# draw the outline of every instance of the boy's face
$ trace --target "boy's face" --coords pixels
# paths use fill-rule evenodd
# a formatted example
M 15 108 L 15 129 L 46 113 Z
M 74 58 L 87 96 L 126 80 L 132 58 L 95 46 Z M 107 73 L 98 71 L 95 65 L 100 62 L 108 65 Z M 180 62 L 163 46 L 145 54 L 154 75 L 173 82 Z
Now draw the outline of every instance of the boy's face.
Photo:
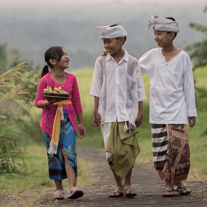
M 154 39 L 156 43 L 158 46 L 159 47 L 165 47 L 171 44 L 173 40 L 174 36 L 173 32 L 169 33 L 169 34 L 165 31 L 160 31 L 154 30 Z
M 120 50 L 122 50 L 122 45 L 124 42 L 124 38 L 121 37 L 119 38 L 103 39 L 104 47 L 108 52 L 111 56 L 112 56 L 118 52 Z

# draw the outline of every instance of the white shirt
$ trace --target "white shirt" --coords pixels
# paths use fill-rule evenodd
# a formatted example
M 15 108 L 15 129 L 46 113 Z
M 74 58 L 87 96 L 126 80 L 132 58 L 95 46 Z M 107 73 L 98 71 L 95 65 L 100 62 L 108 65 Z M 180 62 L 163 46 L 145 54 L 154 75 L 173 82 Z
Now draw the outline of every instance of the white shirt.
M 181 50 L 179 54 L 173 57 L 168 63 L 162 53 L 161 48 L 156 48 L 149 51 L 142 56 L 139 61 L 142 73 L 146 73 L 148 74 L 151 86 L 150 91 L 150 123 L 157 124 L 188 124 L 188 117 L 192 117 L 197 116 L 195 101 L 194 80 L 193 81 L 192 66 L 191 61 L 188 54 L 185 51 Z
M 129 120 L 134 123 L 136 118 L 138 114 L 138 102 L 142 101 L 146 98 L 145 93 L 144 86 L 140 69 L 137 59 L 129 55 L 125 49 L 125 54 L 118 64 L 116 62 L 111 55 L 103 56 L 97 58 L 95 65 L 92 83 L 90 93 L 91 96 L 99 97 L 99 104 L 98 111 L 101 116 L 101 123 L 103 124 L 107 122 L 114 122 L 117 120 L 118 122 L 129 121 Z

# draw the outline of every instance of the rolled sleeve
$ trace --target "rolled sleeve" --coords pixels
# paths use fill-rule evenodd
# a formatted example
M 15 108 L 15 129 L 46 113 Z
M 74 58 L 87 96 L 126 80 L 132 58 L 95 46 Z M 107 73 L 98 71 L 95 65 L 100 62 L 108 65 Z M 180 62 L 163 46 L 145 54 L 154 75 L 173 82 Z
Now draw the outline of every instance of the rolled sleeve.
M 99 58 L 98 58 L 95 63 L 94 72 L 91 86 L 90 93 L 88 93 L 92 96 L 100 97 L 101 90 L 102 86 L 103 78 L 103 73 L 102 68 L 100 63 Z

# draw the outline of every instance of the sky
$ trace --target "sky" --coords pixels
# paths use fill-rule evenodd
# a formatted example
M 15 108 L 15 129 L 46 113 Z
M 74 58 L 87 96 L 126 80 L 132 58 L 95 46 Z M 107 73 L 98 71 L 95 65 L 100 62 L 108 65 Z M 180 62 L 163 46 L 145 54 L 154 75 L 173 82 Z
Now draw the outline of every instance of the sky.
M 130 5 L 134 4 L 141 5 L 150 5 L 154 4 L 165 5 L 187 5 L 185 6 L 194 5 L 207 5 L 207 4 L 206 0 L 74 0 L 25 0 L 0 0 L 0 6 L 3 7 L 7 8 L 16 7 L 34 7 L 32 6 L 41 7 L 46 7 L 44 8 L 51 7 L 55 7 L 61 5 L 74 6 L 78 6 L 82 5 L 87 6 L 87 5 L 92 6 L 96 6 L 100 4 L 103 4 L 108 6 L 109 2 L 112 5 Z

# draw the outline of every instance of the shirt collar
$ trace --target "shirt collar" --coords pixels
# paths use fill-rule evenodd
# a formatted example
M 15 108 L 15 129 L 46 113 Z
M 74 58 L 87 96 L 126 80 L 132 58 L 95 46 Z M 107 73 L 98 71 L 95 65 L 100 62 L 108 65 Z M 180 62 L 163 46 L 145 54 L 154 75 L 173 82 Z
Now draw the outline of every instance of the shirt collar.
M 121 60 L 125 60 L 127 62 L 128 62 L 129 56 L 127 50 L 123 49 L 124 53 L 124 54 L 123 58 L 119 61 L 121 62 Z M 107 61 L 111 59 L 113 59 L 113 57 L 109 54 L 107 54 L 106 58 L 106 62 Z

